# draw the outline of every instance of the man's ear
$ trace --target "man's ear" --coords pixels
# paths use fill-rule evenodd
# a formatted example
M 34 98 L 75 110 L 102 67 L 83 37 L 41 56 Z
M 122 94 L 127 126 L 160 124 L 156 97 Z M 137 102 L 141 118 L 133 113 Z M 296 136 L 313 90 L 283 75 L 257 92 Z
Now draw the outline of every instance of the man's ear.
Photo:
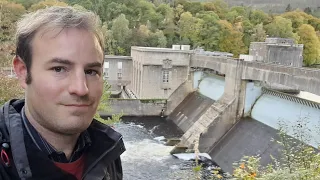
M 25 89 L 27 85 L 26 83 L 27 73 L 27 69 L 25 64 L 20 57 L 16 55 L 13 60 L 13 64 L 14 70 L 19 80 L 21 86 Z

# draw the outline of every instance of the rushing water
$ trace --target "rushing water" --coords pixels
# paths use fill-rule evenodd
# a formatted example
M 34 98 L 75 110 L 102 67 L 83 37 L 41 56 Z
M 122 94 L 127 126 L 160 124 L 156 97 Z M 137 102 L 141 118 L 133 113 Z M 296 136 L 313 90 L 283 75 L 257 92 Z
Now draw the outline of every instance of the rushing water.
M 190 162 L 178 159 L 169 154 L 172 149 L 172 146 L 165 146 L 164 143 L 153 138 L 161 136 L 168 138 L 181 137 L 182 134 L 173 123 L 169 122 L 164 119 L 157 117 L 143 117 L 139 118 L 133 117 L 127 117 L 123 119 L 122 123 L 116 125 L 115 128 L 123 135 L 125 144 L 127 150 L 122 156 L 122 160 L 124 176 L 124 180 L 181 180 L 196 179 L 192 169 L 192 163 Z

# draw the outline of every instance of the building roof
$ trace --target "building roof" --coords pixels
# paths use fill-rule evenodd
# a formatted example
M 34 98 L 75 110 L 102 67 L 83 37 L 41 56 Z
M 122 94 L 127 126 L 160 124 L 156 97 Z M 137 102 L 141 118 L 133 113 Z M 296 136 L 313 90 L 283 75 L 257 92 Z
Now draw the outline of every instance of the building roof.
M 169 48 L 165 48 L 151 47 L 144 47 L 132 46 L 131 49 L 133 50 L 147 52 L 160 52 L 175 53 L 192 53 L 195 51 L 191 50 L 177 50 Z
M 123 56 L 109 55 L 105 55 L 105 59 L 117 59 L 128 60 L 132 60 L 132 57 L 130 56 Z

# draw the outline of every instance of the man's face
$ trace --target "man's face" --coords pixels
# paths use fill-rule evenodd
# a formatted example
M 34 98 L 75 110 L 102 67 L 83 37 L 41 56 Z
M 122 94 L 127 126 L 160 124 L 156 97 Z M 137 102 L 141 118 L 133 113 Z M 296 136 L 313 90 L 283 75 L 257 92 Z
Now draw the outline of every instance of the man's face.
M 102 68 L 103 58 L 103 54 L 97 40 L 93 34 L 81 29 L 71 28 L 69 29 L 48 31 L 44 33 L 38 32 L 35 36 L 32 42 L 32 63 L 30 71 L 32 78 L 31 84 L 25 85 L 26 93 L 26 100 L 27 110 L 33 119 L 48 130 L 59 133 L 72 135 L 83 131 L 89 126 L 95 113 L 101 97 L 103 89 Z

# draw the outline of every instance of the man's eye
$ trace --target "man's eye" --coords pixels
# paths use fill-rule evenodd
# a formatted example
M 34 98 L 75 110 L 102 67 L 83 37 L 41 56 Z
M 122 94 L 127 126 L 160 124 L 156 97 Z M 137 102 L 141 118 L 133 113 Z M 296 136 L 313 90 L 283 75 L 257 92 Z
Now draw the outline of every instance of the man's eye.
M 56 72 L 61 73 L 59 72 L 64 72 L 67 70 L 63 67 L 53 67 L 52 70 L 54 70 Z
M 98 74 L 98 72 L 94 70 L 86 70 L 85 73 L 90 75 L 94 76 Z

